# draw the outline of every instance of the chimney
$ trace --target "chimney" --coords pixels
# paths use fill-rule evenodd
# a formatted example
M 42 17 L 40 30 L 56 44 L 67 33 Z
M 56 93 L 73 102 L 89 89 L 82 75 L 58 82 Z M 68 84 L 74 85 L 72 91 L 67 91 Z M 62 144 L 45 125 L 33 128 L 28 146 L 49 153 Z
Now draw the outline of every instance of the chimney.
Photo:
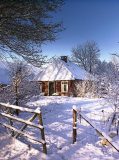
M 67 61 L 68 57 L 66 56 L 61 56 L 61 60 L 62 60 L 67 63 Z

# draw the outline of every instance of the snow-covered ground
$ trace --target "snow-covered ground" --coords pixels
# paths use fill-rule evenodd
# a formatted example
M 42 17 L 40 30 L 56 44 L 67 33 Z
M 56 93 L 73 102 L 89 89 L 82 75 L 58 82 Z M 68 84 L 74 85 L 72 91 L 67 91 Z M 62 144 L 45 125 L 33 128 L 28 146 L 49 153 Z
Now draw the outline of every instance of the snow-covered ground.
M 81 111 L 97 125 L 103 130 L 104 124 L 106 119 L 106 115 L 112 113 L 112 107 L 102 99 L 95 99 L 67 97 L 52 96 L 50 97 L 43 97 L 36 96 L 31 99 L 27 104 L 30 108 L 36 109 L 37 107 L 41 107 L 43 117 L 43 121 L 45 129 L 45 134 L 47 145 L 48 155 L 49 159 L 54 160 L 109 160 L 113 160 L 118 159 L 119 155 L 116 150 L 109 146 L 102 146 L 100 143 L 100 139 L 94 129 L 90 126 L 83 120 L 81 120 L 81 125 L 78 120 L 77 127 L 77 142 L 74 144 L 72 144 L 72 105 L 76 105 L 79 110 L 81 107 Z M 30 152 L 28 148 L 22 153 L 22 146 L 26 144 L 22 143 L 21 148 L 18 146 L 20 152 L 14 151 L 19 141 L 17 140 L 11 140 L 9 144 L 4 143 L 4 149 L 0 142 L 0 148 L 2 148 L 0 152 L 1 159 L 12 159 L 13 154 L 16 159 L 26 159 L 26 160 L 31 159 L 35 160 L 36 159 L 44 159 L 42 158 L 38 158 L 38 151 L 35 149 L 42 150 L 42 146 L 31 143 L 35 148 L 33 152 L 32 146 Z M 28 127 L 25 132 L 35 137 L 39 137 L 40 131 L 31 127 Z M 20 116 L 27 119 L 30 115 L 20 113 Z M 116 137 L 116 142 L 119 146 L 119 143 L 118 139 Z M 0 140 L 4 142 L 4 136 Z M 24 141 L 22 136 L 20 140 Z M 11 146 L 9 149 L 6 147 Z M 11 152 L 9 151 L 11 147 Z M 34 122 L 37 123 L 37 120 Z M 22 154 L 22 158 L 21 157 Z
M 20 142 L 20 141 L 10 137 L 6 132 L 6 130 L 2 127 L 0 125 L 0 160 L 39 160 L 37 159 L 47 160 L 47 159 L 46 155 L 45 155 L 37 150 L 33 148 L 30 148 L 29 150 L 29 146 L 24 143 Z

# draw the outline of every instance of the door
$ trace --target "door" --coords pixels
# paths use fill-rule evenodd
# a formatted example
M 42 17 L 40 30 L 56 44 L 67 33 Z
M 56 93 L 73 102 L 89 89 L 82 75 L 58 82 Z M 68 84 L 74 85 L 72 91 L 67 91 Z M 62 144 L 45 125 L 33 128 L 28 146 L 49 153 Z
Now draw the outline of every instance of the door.
M 53 96 L 52 95 L 55 91 L 55 86 L 54 82 L 49 82 L 49 96 Z

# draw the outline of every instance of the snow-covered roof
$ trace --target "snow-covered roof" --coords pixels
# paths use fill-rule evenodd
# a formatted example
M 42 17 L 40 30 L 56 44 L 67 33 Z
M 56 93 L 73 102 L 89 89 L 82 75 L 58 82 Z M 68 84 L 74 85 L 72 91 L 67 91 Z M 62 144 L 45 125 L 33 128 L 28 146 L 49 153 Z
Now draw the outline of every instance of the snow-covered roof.
M 81 68 L 76 64 L 69 61 L 67 63 L 62 60 L 58 59 L 59 60 L 54 60 L 52 63 L 48 64 L 46 68 L 45 68 L 35 76 L 34 80 L 37 81 L 48 81 L 65 80 L 74 80 L 76 79 L 81 80 L 85 80 L 89 79 L 89 73 L 85 71 L 85 70 Z
M 36 67 L 31 64 L 27 64 L 27 65 L 30 75 L 28 79 L 30 80 L 28 81 L 32 81 L 34 78 L 35 77 L 36 77 L 41 70 L 41 68 Z

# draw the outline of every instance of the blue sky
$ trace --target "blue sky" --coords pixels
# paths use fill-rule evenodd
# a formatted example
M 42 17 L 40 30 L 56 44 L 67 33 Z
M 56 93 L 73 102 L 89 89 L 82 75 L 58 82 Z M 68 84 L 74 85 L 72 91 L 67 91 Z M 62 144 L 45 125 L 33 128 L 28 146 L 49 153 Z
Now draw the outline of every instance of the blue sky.
M 54 18 L 58 21 L 59 20 L 63 21 L 63 25 L 67 29 L 62 32 L 58 34 L 58 38 L 55 42 L 49 43 L 43 46 L 43 53 L 50 56 L 57 55 L 57 56 L 64 55 L 71 55 L 71 52 L 72 48 L 87 41 L 92 40 L 96 41 L 101 51 L 101 59 L 104 60 L 109 60 L 110 58 L 110 54 L 112 53 L 119 52 L 119 4 L 119 0 L 65 0 L 65 4 L 62 8 L 60 12 L 56 13 Z

